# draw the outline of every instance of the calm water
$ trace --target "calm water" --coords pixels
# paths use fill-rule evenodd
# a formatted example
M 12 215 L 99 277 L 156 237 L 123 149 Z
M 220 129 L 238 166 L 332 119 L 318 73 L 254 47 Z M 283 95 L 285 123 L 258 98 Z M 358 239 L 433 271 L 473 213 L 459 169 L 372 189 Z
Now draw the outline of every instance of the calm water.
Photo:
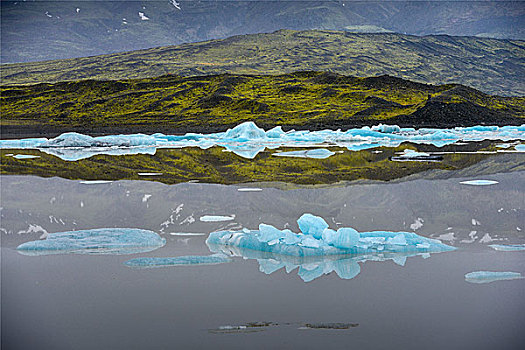
M 500 182 L 490 186 L 469 186 L 458 183 L 473 178 L 423 179 L 397 182 L 283 190 L 269 184 L 252 185 L 263 190 L 255 192 L 237 191 L 245 186 L 227 186 L 192 183 L 171 185 L 142 181 L 120 181 L 103 184 L 88 184 L 56 178 L 46 179 L 28 176 L 5 176 L 1 177 L 2 349 L 167 349 L 229 348 L 233 349 L 304 348 L 355 349 L 521 349 L 525 343 L 523 324 L 525 320 L 525 280 L 503 281 L 479 285 L 465 282 L 464 275 L 470 271 L 484 270 L 525 272 L 525 252 L 498 252 L 487 247 L 487 243 L 525 243 L 525 171 L 476 177 Z M 413 231 L 458 247 L 458 251 L 408 258 L 404 267 L 389 261 L 360 263 L 361 271 L 354 279 L 342 280 L 334 272 L 306 283 L 294 271 L 287 273 L 282 269 L 269 274 L 263 273 L 257 260 L 234 257 L 232 262 L 219 265 L 137 269 L 122 264 L 135 257 L 167 257 L 211 254 L 205 242 L 208 233 L 220 229 L 256 228 L 261 222 L 297 230 L 295 221 L 305 211 L 324 217 L 331 227 L 351 226 L 360 231 L 376 230 Z M 153 230 L 167 239 L 166 246 L 150 253 L 122 256 L 67 255 L 23 256 L 15 250 L 17 245 L 40 237 L 43 233 L 105 227 L 129 227 Z M 267 320 L 279 324 L 252 332 L 215 333 L 219 327 Z M 303 329 L 303 323 L 359 323 L 357 327 L 344 330 Z M 199 219 L 206 215 L 236 216 L 232 221 L 203 222 Z M 173 233 L 204 233 L 200 236 L 178 236 Z

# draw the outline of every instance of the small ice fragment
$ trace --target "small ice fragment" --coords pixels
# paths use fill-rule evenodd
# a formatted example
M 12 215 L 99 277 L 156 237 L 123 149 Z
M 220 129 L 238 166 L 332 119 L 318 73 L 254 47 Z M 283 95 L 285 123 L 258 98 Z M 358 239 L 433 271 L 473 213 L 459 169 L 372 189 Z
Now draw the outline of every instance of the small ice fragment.
M 473 218 L 471 221 L 472 225 L 476 226 L 477 224 L 479 227 L 480 223 L 478 220 L 477 220 Z
M 40 158 L 40 156 L 32 155 L 22 154 L 18 154 L 11 157 L 22 160 L 25 159 L 29 159 Z
M 236 215 L 228 216 L 217 216 L 209 215 L 205 215 L 199 218 L 199 220 L 202 222 L 218 222 L 229 221 L 234 220 L 235 216 Z
M 439 240 L 449 241 L 453 241 L 456 240 L 455 233 L 453 232 L 448 232 L 450 233 L 442 234 L 436 238 L 440 239 Z
M 80 184 L 94 185 L 97 184 L 106 184 L 111 183 L 114 181 L 104 180 L 87 180 L 85 181 L 80 181 Z
M 149 17 L 146 16 L 145 13 L 141 12 L 138 12 L 138 14 L 141 20 L 146 21 L 144 20 L 149 20 Z
M 198 236 L 207 235 L 204 233 L 198 233 L 180 232 L 170 232 L 169 234 L 173 236 Z
M 400 266 L 405 266 L 407 258 L 406 256 L 394 256 L 392 259 L 394 262 L 395 263 Z
M 76 8 L 76 13 L 79 13 L 80 12 L 80 8 Z
M 142 197 L 142 202 L 145 203 L 149 200 L 150 196 L 151 197 L 153 196 L 150 194 L 144 194 L 143 199 Z
M 42 255 L 66 253 L 87 254 L 131 254 L 152 251 L 165 245 L 166 240 L 154 232 L 146 230 L 125 228 L 105 228 L 99 229 L 73 231 L 53 233 L 49 233 L 45 240 L 40 240 L 27 242 L 18 246 L 17 250 L 25 255 Z
M 492 185 L 500 183 L 498 181 L 490 180 L 469 180 L 467 181 L 463 181 L 459 183 L 461 184 L 468 185 L 481 186 Z
M 318 239 L 322 238 L 322 234 L 325 229 L 329 226 L 323 218 L 306 213 L 301 216 L 297 221 L 299 228 L 303 234 L 312 236 Z
M 259 192 L 263 190 L 260 188 L 252 188 L 248 187 L 250 188 L 238 188 L 237 191 L 242 192 Z
M 521 251 L 525 250 L 525 244 L 515 244 L 503 245 L 494 244 L 488 246 L 498 251 Z
M 185 256 L 175 257 L 157 258 L 153 257 L 139 258 L 132 259 L 123 263 L 126 265 L 131 267 L 152 268 L 175 266 L 202 265 L 213 265 L 218 264 L 227 263 L 232 261 L 232 259 L 222 254 L 215 254 L 208 256 Z
M 141 172 L 137 174 L 140 176 L 156 176 L 163 175 L 163 173 L 159 173 L 151 172 L 152 173 L 146 172 Z
M 482 271 L 477 271 L 473 272 L 465 274 L 465 281 L 472 283 L 487 283 L 496 281 L 507 280 L 522 279 L 523 277 L 521 273 L 515 272 L 504 272 Z

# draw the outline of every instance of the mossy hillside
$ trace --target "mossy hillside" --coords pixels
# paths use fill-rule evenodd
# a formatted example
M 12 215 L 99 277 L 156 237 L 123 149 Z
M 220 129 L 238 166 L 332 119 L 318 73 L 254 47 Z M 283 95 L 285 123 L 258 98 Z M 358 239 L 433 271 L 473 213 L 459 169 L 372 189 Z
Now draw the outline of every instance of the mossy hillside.
M 220 147 L 215 147 L 205 150 L 197 148 L 171 149 L 158 149 L 155 155 L 128 155 L 118 156 L 100 155 L 73 162 L 64 161 L 57 157 L 35 150 L 0 150 L 1 158 L 0 173 L 4 175 L 34 175 L 46 177 L 58 176 L 69 179 L 102 180 L 122 180 L 120 179 L 158 181 L 169 184 L 198 180 L 199 182 L 228 184 L 252 182 L 271 182 L 276 181 L 298 184 L 326 184 L 363 179 L 388 181 L 434 169 L 451 170 L 459 170 L 477 163 L 493 155 L 487 154 L 445 154 L 442 162 L 399 162 L 388 159 L 407 148 L 426 151 L 447 150 L 448 148 L 438 148 L 428 145 L 403 144 L 399 147 L 393 148 L 381 147 L 379 153 L 371 150 L 351 151 L 337 147 L 329 148 L 337 153 L 326 159 L 313 159 L 282 157 L 271 155 L 279 150 L 269 150 L 261 153 L 254 159 L 245 159 Z M 469 151 L 494 149 L 489 142 L 469 145 Z M 32 159 L 18 159 L 6 155 L 15 153 L 32 154 L 41 157 Z M 141 172 L 163 173 L 157 176 L 139 176 Z M 297 150 L 297 148 L 283 148 L 278 151 Z
M 525 98 L 490 96 L 473 89 L 457 85 L 438 86 L 416 83 L 392 77 L 358 78 L 318 72 L 300 72 L 276 76 L 260 76 L 224 75 L 196 77 L 181 77 L 169 75 L 155 78 L 115 81 L 85 81 L 1 87 L 1 125 L 4 136 L 12 128 L 60 132 L 76 130 L 86 133 L 175 132 L 204 132 L 223 131 L 245 121 L 253 121 L 266 129 L 280 124 L 286 128 L 333 129 L 377 124 L 384 122 L 423 126 L 454 126 L 468 124 L 521 124 L 525 115 Z M 420 114 L 422 119 L 403 123 L 403 117 Z
M 456 83 L 467 85 L 488 93 L 506 95 L 525 95 L 524 42 L 519 40 L 504 40 L 470 37 L 453 37 L 442 35 L 421 37 L 389 33 L 367 34 L 320 30 L 297 31 L 281 30 L 273 33 L 263 34 L 240 35 L 224 39 L 106 55 L 73 59 L 1 65 L 1 76 L 3 84 L 52 82 L 84 79 L 115 80 L 154 77 L 169 73 L 185 76 L 220 74 L 280 74 L 308 70 L 325 71 L 362 77 L 389 75 L 420 82 L 437 84 Z

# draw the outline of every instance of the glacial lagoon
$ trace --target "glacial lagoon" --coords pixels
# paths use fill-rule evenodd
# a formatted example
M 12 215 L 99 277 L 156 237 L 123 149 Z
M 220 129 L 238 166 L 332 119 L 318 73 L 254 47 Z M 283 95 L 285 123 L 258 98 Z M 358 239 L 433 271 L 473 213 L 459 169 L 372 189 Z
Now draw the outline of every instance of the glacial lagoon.
M 389 181 L 363 179 L 329 184 L 293 185 L 280 182 L 237 183 L 228 185 L 193 180 L 168 185 L 159 181 L 162 171 L 148 168 L 138 180 L 1 175 L 2 330 L 6 344 L 21 344 L 25 348 L 324 348 L 491 349 L 505 344 L 507 349 L 519 348 L 525 341 L 521 326 L 525 309 L 525 281 L 510 272 L 525 274 L 525 156 L 518 149 L 520 137 L 497 141 L 501 150 L 458 169 L 428 169 Z M 302 250 L 327 238 L 326 247 L 334 247 L 334 236 L 342 228 L 355 228 L 361 241 L 342 242 L 351 245 L 368 243 L 375 248 L 358 254 L 280 254 L 276 249 L 250 249 L 235 244 L 217 244 L 209 238 L 225 231 L 230 243 L 238 242 L 241 235 L 259 234 L 263 223 L 281 232 L 271 237 L 256 236 L 258 245 L 275 247 L 286 243 L 287 232 L 306 233 L 309 230 L 296 222 L 305 212 L 323 218 L 330 231 L 301 238 Z M 407 236 L 403 231 L 451 249 L 431 250 L 421 241 L 418 250 L 405 249 Z M 16 249 L 30 243 L 66 239 L 64 249 Z M 327 162 L 338 154 L 329 145 L 318 145 L 331 150 L 312 153 L 328 157 L 314 160 Z M 366 232 L 383 231 L 384 239 L 367 239 Z M 107 233 L 119 230 L 119 240 L 108 239 Z M 295 157 L 308 157 L 308 151 L 300 150 Z M 37 162 L 39 158 L 19 159 L 20 162 Z M 87 239 L 72 249 L 70 243 Z M 285 161 L 294 155 L 274 157 Z M 508 273 L 489 276 L 484 272 Z M 61 337 L 51 336 L 59 328 Z M 31 243 L 39 247 L 52 243 Z

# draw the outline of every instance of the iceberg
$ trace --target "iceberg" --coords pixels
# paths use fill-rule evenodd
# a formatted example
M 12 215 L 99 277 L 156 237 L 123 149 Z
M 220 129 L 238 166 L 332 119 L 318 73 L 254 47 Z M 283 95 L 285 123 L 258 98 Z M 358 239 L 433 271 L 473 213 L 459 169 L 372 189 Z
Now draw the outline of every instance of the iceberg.
M 455 248 L 447 245 L 438 240 L 424 237 L 412 232 L 392 232 L 384 231 L 358 232 L 352 228 L 341 228 L 336 231 L 329 229 L 327 223 L 320 217 L 306 213 L 301 216 L 297 222 L 301 233 L 295 233 L 287 229 L 281 230 L 266 224 L 260 224 L 258 230 L 228 231 L 220 231 L 212 232 L 206 240 L 207 244 L 230 246 L 283 255 L 302 256 L 349 255 L 360 255 L 374 253 L 419 253 L 442 252 L 454 250 Z
M 423 128 L 419 129 L 409 128 L 402 128 L 396 125 L 381 125 L 345 130 L 322 130 L 318 131 L 298 130 L 284 131 L 278 126 L 266 131 L 251 122 L 246 122 L 224 132 L 207 134 L 189 133 L 182 135 L 166 135 L 159 133 L 151 135 L 138 134 L 122 135 L 113 135 L 96 137 L 70 132 L 51 139 L 39 138 L 12 140 L 0 140 L 0 149 L 37 149 L 69 161 L 73 161 L 90 157 L 99 154 L 121 155 L 126 154 L 155 154 L 157 148 L 170 148 L 197 147 L 205 149 L 215 146 L 220 146 L 242 157 L 252 159 L 265 149 L 276 149 L 280 147 L 314 147 L 333 146 L 344 147 L 351 151 L 355 151 L 383 146 L 396 147 L 405 141 L 417 144 L 431 144 L 439 147 L 451 144 L 468 141 L 497 140 L 505 141 L 518 140 L 525 140 L 525 126 L 479 126 L 467 128 L 439 129 Z M 301 156 L 311 158 L 322 158 L 331 155 L 329 150 L 322 149 L 303 151 L 287 156 Z M 522 149 L 522 145 L 517 145 L 516 150 Z
M 316 149 L 300 151 L 294 151 L 274 153 L 271 155 L 275 156 L 286 157 L 311 158 L 320 159 L 325 159 L 335 154 L 336 153 L 328 150 L 329 149 L 322 148 L 320 149 Z
M 18 246 L 16 250 L 25 255 L 38 255 L 61 254 L 71 253 L 78 254 L 113 254 L 118 255 L 139 253 L 152 251 L 165 245 L 166 240 L 153 231 L 139 229 L 125 228 L 104 228 L 97 229 L 49 233 L 45 240 L 37 240 L 24 243 Z
M 507 280 L 522 279 L 523 277 L 521 273 L 515 272 L 504 272 L 482 271 L 477 271 L 473 272 L 465 274 L 465 279 L 467 282 L 480 284 L 483 283 L 488 283 L 496 281 Z
M 208 256 L 191 256 L 169 257 L 162 258 L 158 257 L 149 257 L 132 259 L 123 263 L 127 266 L 133 267 L 148 268 L 153 268 L 175 266 L 202 265 L 212 265 L 231 262 L 231 258 L 223 254 L 215 254 Z
M 488 246 L 492 248 L 493 249 L 499 251 L 524 251 L 525 249 L 525 244 L 513 244 L 505 245 L 493 244 Z

